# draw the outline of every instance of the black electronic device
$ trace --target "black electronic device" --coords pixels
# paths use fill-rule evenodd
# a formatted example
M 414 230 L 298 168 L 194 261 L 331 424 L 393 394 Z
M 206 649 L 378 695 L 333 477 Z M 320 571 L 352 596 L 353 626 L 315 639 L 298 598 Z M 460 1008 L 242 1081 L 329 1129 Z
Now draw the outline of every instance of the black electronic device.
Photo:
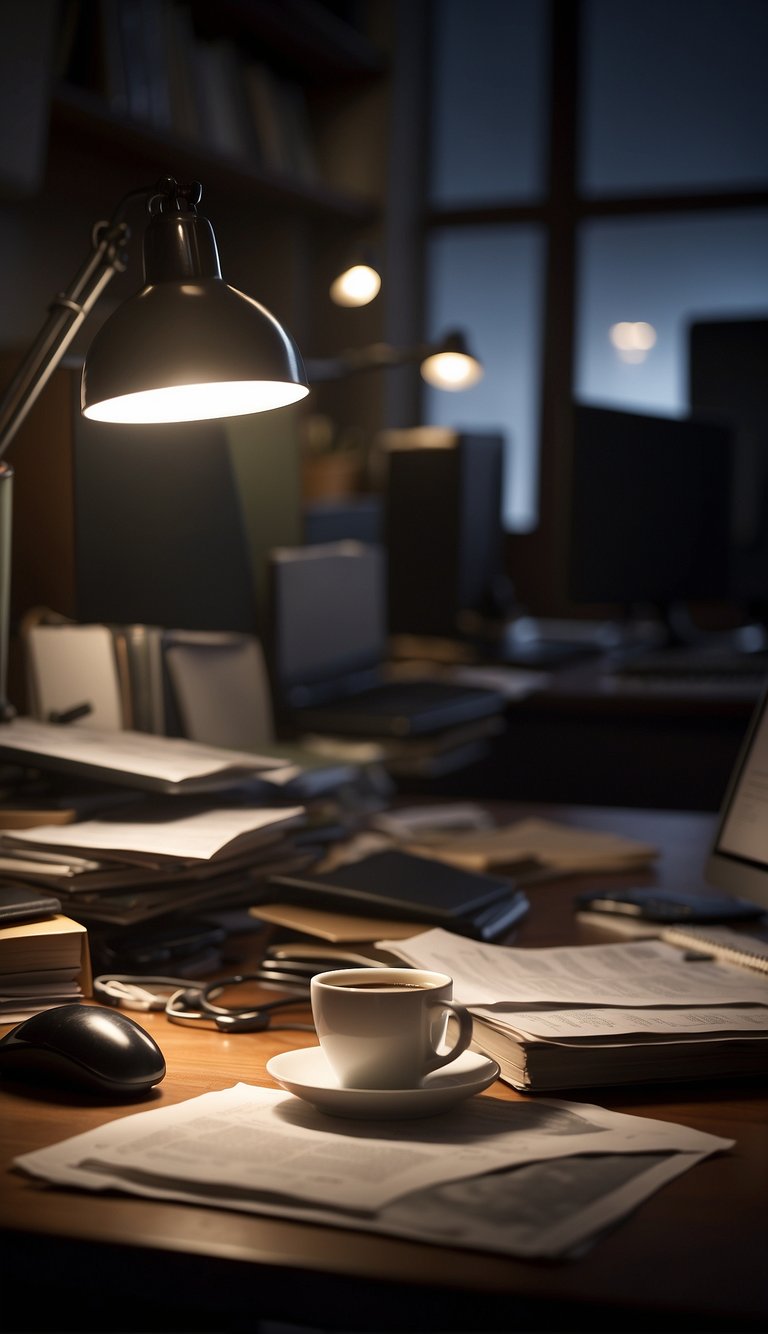
M 274 704 L 280 719 L 298 731 L 373 738 L 426 736 L 505 712 L 505 697 L 495 690 L 427 676 L 394 678 L 387 672 L 386 563 L 382 547 L 351 541 L 273 550 L 270 557 L 270 666 Z
M 571 598 L 580 603 L 616 603 L 628 610 L 638 606 L 654 606 L 669 623 L 671 610 L 695 601 L 728 599 L 730 592 L 732 434 L 725 425 L 688 418 L 670 418 L 577 404 L 573 412 L 569 577 Z
M 731 492 L 731 596 L 733 601 L 753 608 L 765 622 L 768 618 L 768 319 L 760 318 L 698 320 L 691 323 L 688 336 L 688 381 L 690 410 L 696 417 L 726 425 L 733 432 L 733 478 Z
M 0 1077 L 17 1082 L 99 1094 L 120 1099 L 132 1098 L 145 1094 L 165 1077 L 166 1067 L 162 1052 L 150 1034 L 128 1016 L 118 1011 L 74 1002 L 42 1011 L 21 1022 L 0 1040 Z
M 768 785 L 765 780 L 768 769 L 768 690 L 764 692 L 754 711 L 728 784 L 719 815 L 718 826 L 706 867 L 706 879 L 723 892 L 743 896 L 761 906 L 763 911 L 768 912 Z
M 211 950 L 217 951 L 226 939 L 226 930 L 217 923 L 186 917 L 169 919 L 115 932 L 104 940 L 97 952 L 103 956 L 99 966 L 125 972 L 138 972 L 165 967 L 177 969 L 186 962 L 196 960 L 201 953 L 207 957 Z
M 638 887 L 622 890 L 585 892 L 576 897 L 576 906 L 581 911 L 627 916 L 636 920 L 663 924 L 680 923 L 705 923 L 743 921 L 762 917 L 764 910 L 759 905 L 712 890 L 693 891 L 662 889 L 655 887 Z
M 494 620 L 509 610 L 498 602 L 505 584 L 502 510 L 505 440 L 500 433 L 462 433 L 436 427 L 384 432 L 381 442 L 385 448 L 385 543 L 388 554 L 388 614 L 390 633 L 452 637 L 463 634 L 479 620 Z

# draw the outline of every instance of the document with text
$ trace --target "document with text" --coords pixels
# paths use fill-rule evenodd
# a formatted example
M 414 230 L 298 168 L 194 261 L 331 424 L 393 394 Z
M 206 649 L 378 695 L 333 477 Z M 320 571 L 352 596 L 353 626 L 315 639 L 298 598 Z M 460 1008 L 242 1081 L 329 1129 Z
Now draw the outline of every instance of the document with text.
M 134 1114 L 16 1160 L 16 1167 L 49 1183 L 95 1191 L 112 1190 L 405 1236 L 509 1254 L 556 1255 L 582 1244 L 675 1176 L 714 1153 L 731 1149 L 734 1142 L 675 1124 L 556 1100 L 510 1101 L 478 1096 L 449 1113 L 414 1121 L 358 1121 L 328 1116 L 286 1093 L 242 1084 L 179 1104 Z
M 376 942 L 414 966 L 446 972 L 453 976 L 455 997 L 465 1005 L 536 1008 L 543 1005 L 637 1007 L 742 1004 L 768 1004 L 768 983 L 750 971 L 705 960 L 687 961 L 684 950 L 657 940 L 620 942 L 604 945 L 545 948 L 519 948 L 494 945 L 459 937 L 439 927 L 406 940 Z

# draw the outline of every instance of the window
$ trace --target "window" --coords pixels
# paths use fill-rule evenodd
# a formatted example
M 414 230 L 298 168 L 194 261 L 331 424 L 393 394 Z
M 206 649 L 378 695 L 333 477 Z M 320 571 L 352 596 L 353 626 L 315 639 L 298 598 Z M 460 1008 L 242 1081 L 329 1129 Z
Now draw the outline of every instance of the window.
M 428 388 L 422 402 L 427 423 L 458 428 L 498 430 L 507 437 L 503 507 L 508 525 L 524 532 L 532 527 L 536 517 L 538 406 L 537 386 L 540 364 L 544 238 L 540 227 L 449 228 L 432 233 L 428 246 L 429 337 L 437 339 L 452 328 L 463 327 L 471 340 L 471 348 L 484 365 L 484 378 L 473 389 L 454 394 Z
M 444 207 L 495 201 L 501 192 L 509 199 L 526 200 L 542 196 L 545 188 L 546 135 L 547 5 L 539 0 L 472 0 L 440 0 L 435 14 L 430 199 L 431 204 Z
M 484 380 L 466 395 L 427 395 L 423 419 L 464 428 L 486 424 L 509 435 L 509 459 L 505 525 L 546 544 L 558 541 L 569 452 L 560 410 L 571 398 L 680 416 L 686 409 L 686 336 L 691 318 L 768 314 L 768 83 L 764 69 L 768 38 L 768 4 L 763 0 L 568 0 L 437 0 L 431 5 L 433 40 L 429 56 L 431 174 L 425 185 L 426 324 L 430 337 L 451 326 L 463 327 L 487 368 Z
M 578 400 L 667 415 L 684 415 L 688 410 L 688 327 L 692 319 L 749 316 L 768 311 L 768 209 L 733 212 L 590 222 L 583 225 L 579 239 L 578 289 L 580 296 L 577 319 L 575 393 Z

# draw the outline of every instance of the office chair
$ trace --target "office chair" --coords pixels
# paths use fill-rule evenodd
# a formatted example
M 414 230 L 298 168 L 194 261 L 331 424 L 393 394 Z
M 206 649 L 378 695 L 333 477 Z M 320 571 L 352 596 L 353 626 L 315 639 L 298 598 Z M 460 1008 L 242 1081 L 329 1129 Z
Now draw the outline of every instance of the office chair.
M 163 655 L 169 686 L 176 707 L 181 733 L 189 739 L 212 745 L 239 750 L 257 750 L 274 742 L 271 694 L 263 652 L 258 639 L 244 633 L 167 630 L 164 635 Z

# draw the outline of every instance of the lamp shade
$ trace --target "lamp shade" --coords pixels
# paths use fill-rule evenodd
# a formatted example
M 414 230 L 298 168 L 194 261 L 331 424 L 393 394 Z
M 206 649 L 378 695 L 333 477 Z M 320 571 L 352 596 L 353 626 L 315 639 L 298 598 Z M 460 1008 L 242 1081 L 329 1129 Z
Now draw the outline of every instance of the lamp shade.
M 189 207 L 166 208 L 151 219 L 144 237 L 145 287 L 113 312 L 94 338 L 86 356 L 81 383 L 82 414 L 95 420 L 125 423 L 180 422 L 258 412 L 297 402 L 309 392 L 301 356 L 290 335 L 261 304 L 222 281 L 214 233 L 208 221 Z
M 451 391 L 461 391 L 472 387 L 479 382 L 484 373 L 482 365 L 469 349 L 465 335 L 460 331 L 451 331 L 442 341 L 421 363 L 421 374 L 425 381 L 435 388 Z

